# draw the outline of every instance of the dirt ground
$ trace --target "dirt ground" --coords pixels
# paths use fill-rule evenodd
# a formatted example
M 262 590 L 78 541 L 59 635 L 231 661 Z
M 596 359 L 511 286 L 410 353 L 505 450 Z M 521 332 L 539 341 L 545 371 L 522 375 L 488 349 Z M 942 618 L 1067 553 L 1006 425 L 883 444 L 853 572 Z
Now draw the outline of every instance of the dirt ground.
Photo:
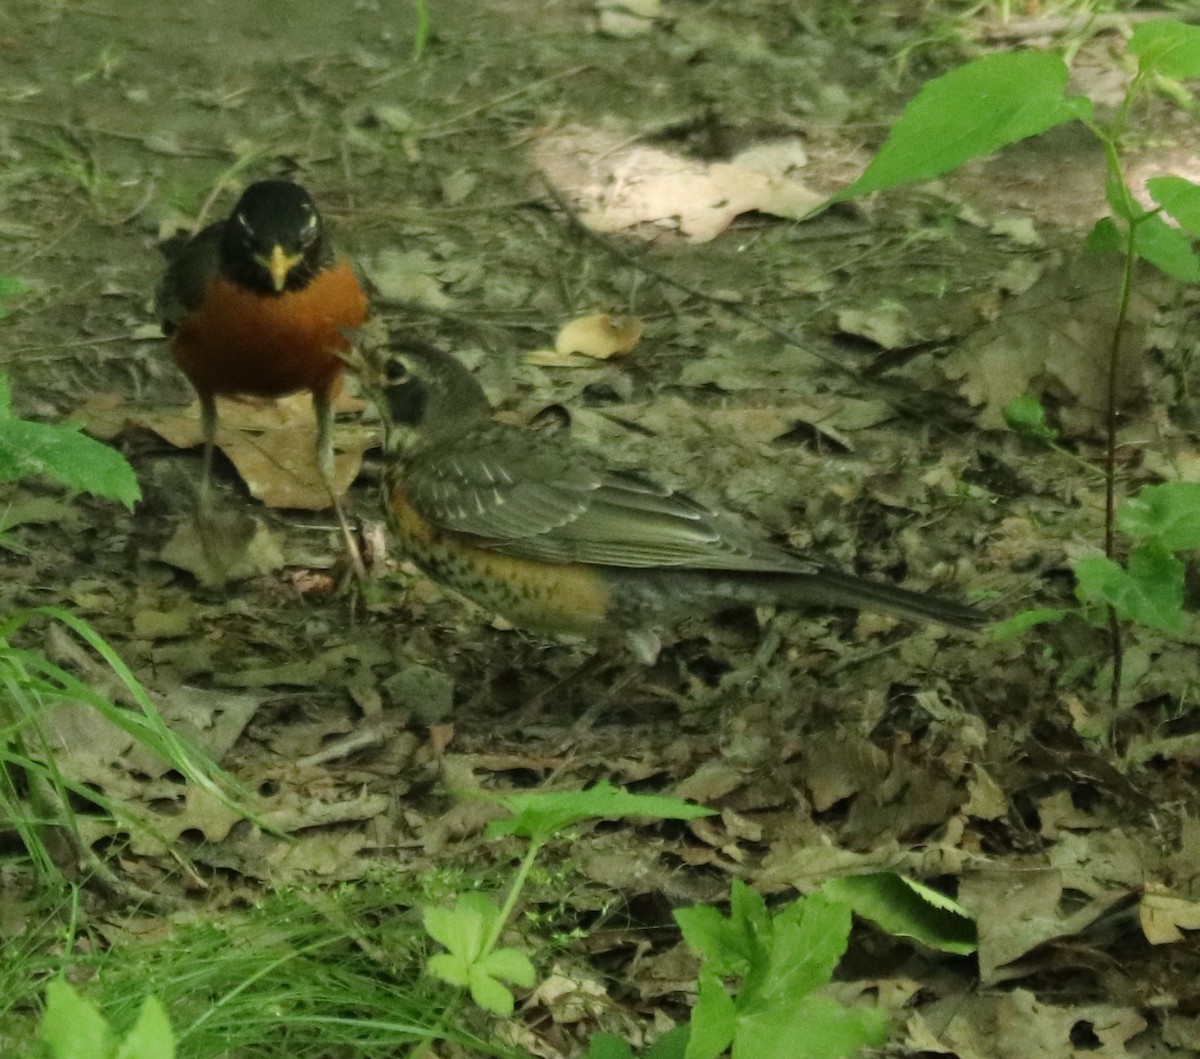
M 745 211 L 701 242 L 672 214 L 615 232 L 584 235 L 548 193 L 542 173 L 585 215 L 587 178 L 636 145 L 701 168 L 766 143 L 807 155 L 788 175 L 819 196 L 853 179 L 919 83 L 972 54 L 965 38 L 908 5 L 831 5 L 749 0 L 665 4 L 659 19 L 632 26 L 569 0 L 431 3 L 432 35 L 416 59 L 411 3 L 268 5 L 217 0 L 183 7 L 133 0 L 74 5 L 13 0 L 0 15 L 0 226 L 7 249 L 4 271 L 29 285 L 0 326 L 18 412 L 53 419 L 98 401 L 125 425 L 114 440 L 137 469 L 145 497 L 132 514 L 87 497 L 47 507 L 53 488 L 32 482 L 6 491 L 14 508 L 32 511 L 2 558 L 4 608 L 59 603 L 94 623 L 171 715 L 221 757 L 297 843 L 274 841 L 188 793 L 176 776 L 131 768 L 120 747 L 64 748 L 84 781 L 147 806 L 186 847 L 197 876 L 134 844 L 120 870 L 142 888 L 219 908 L 270 885 L 332 883 L 494 857 L 455 791 L 600 781 L 695 798 L 721 814 L 683 829 L 632 823 L 595 830 L 546 855 L 579 879 L 580 916 L 612 942 L 595 965 L 622 982 L 620 1010 L 639 1019 L 684 1015 L 670 907 L 726 897 L 731 877 L 784 897 L 848 872 L 897 869 L 953 895 L 979 919 L 979 959 L 944 958 L 862 927 L 844 973 L 873 983 L 896 1014 L 896 1054 L 1189 1056 L 1200 1050 L 1198 874 L 1195 623 L 1181 640 L 1130 631 L 1120 715 L 1109 716 L 1104 635 L 1079 618 L 1003 641 L 864 614 L 732 613 L 675 628 L 658 663 L 629 683 L 623 658 L 559 686 L 588 655 L 586 645 L 550 644 L 515 631 L 421 578 L 379 528 L 377 455 L 371 448 L 347 501 L 377 543 L 378 593 L 357 605 L 333 589 L 340 549 L 331 513 L 267 507 L 219 460 L 222 503 L 263 520 L 283 566 L 219 589 L 162 560 L 164 546 L 190 514 L 199 456 L 150 429 L 192 400 L 152 316 L 162 237 L 223 215 L 247 181 L 281 172 L 300 179 L 382 294 L 380 316 L 458 352 L 515 420 L 561 405 L 578 439 L 673 482 L 843 569 L 977 601 L 996 617 L 1073 600 L 1067 561 L 1101 545 L 1103 484 L 1071 458 L 1098 453 L 1095 390 L 1116 274 L 1076 259 L 1084 233 L 1105 212 L 1102 153 L 1081 129 L 1060 130 L 935 183 L 799 221 Z M 1121 469 L 1128 488 L 1169 477 L 1196 480 L 1195 298 L 1149 278 L 1135 306 Z M 646 332 L 628 356 L 569 369 L 530 362 L 569 320 L 599 311 L 639 317 Z M 1197 167 L 1195 123 L 1156 103 L 1135 146 L 1137 178 Z M 1027 389 L 1041 393 L 1065 435 L 1062 453 L 1004 431 L 997 409 Z M 1076 56 L 1077 87 L 1108 107 L 1121 83 L 1119 35 L 1099 35 Z M 1149 894 L 1181 902 L 1179 941 L 1148 931 Z M 346 416 L 339 435 L 351 448 L 375 429 L 369 407 Z M 623 688 L 585 732 L 572 727 L 618 681 Z M 545 1034 L 546 1055 L 595 1025 Z M 622 911 L 596 925 L 602 894 L 618 895 Z M 540 695 L 543 709 L 518 725 L 513 715 Z M 302 408 L 288 438 L 311 429 Z

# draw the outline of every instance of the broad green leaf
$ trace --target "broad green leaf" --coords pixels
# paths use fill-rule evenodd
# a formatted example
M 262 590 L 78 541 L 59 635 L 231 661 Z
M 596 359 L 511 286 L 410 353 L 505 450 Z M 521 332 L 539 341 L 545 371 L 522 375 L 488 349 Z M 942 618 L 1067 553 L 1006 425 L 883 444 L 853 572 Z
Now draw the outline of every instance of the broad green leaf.
M 1069 73 L 1064 61 L 1056 55 L 1031 51 L 995 54 L 969 63 L 925 84 L 892 128 L 889 137 L 861 177 L 830 201 L 841 201 L 867 193 L 936 177 L 970 160 L 988 155 L 1006 145 L 1035 135 L 1061 123 L 1091 116 L 1092 106 L 1085 97 L 1063 95 Z
M 1181 633 L 1184 565 L 1158 542 L 1149 542 L 1130 554 L 1127 569 L 1103 556 L 1087 557 L 1074 563 L 1077 596 L 1085 603 L 1107 603 L 1114 607 L 1120 617 L 1174 634 Z
M 699 974 L 697 1002 L 692 1011 L 689 1037 L 684 1059 L 715 1059 L 728 1049 L 734 1037 L 736 1018 L 734 1002 L 726 991 L 720 977 L 706 964 Z
M 643 1059 L 685 1059 L 687 1047 L 691 1032 L 689 1024 L 677 1025 L 656 1039 L 646 1052 Z
M 500 796 L 496 800 L 512 814 L 512 818 L 489 824 L 485 834 L 490 837 L 513 834 L 541 842 L 577 822 L 592 819 L 613 819 L 639 816 L 652 818 L 685 820 L 711 815 L 713 811 L 680 799 L 660 796 L 632 794 L 608 783 L 601 783 L 587 790 L 564 792 L 542 792 Z
M 828 983 L 846 950 L 852 924 L 851 908 L 846 904 L 819 893 L 793 901 L 775 916 L 772 941 L 765 972 L 762 976 L 754 975 L 754 992 L 759 996 L 752 998 L 749 976 L 738 999 L 739 1010 L 761 1000 L 769 1008 L 808 993 Z
M 880 1047 L 886 1040 L 888 1024 L 887 1013 L 879 1009 L 862 1007 L 846 1008 L 831 998 L 808 995 L 789 1005 L 782 1004 L 737 1020 L 732 1052 L 733 1059 L 841 1059 L 854 1055 L 863 1047 Z
M 512 992 L 478 966 L 474 966 L 469 973 L 469 990 L 472 998 L 479 1007 L 494 1014 L 507 1017 L 511 1015 L 515 1006 L 515 1000 Z
M 748 937 L 762 937 L 770 933 L 772 918 L 762 894 L 739 879 L 734 879 L 731 888 L 731 919 L 739 925 L 739 929 Z
M 453 910 L 435 906 L 427 906 L 423 911 L 423 920 L 426 931 L 435 940 L 470 963 L 478 959 L 488 936 L 500 912 L 496 905 L 485 895 L 476 892 L 459 895 Z
M 117 500 L 131 509 L 141 495 L 133 469 L 118 451 L 83 434 L 77 425 L 37 423 L 10 417 L 0 419 L 0 481 L 43 475 L 50 477 L 74 492 L 85 492 L 98 497 Z
M 1140 73 L 1156 73 L 1178 80 L 1200 78 L 1200 27 L 1166 19 L 1143 22 L 1134 29 L 1128 45 L 1129 51 L 1138 57 Z
M 105 1059 L 112 1054 L 114 1043 L 112 1034 L 106 1022 L 95 1005 L 77 993 L 65 979 L 59 978 L 48 983 L 46 994 L 46 1008 L 37 1034 L 48 1046 L 53 1059 Z
M 137 1022 L 124 1039 L 116 1051 L 115 1059 L 174 1059 L 175 1053 L 174 1037 L 166 1011 L 158 998 L 150 996 L 144 1000 Z
M 1200 547 L 1200 483 L 1176 482 L 1144 487 L 1138 494 L 1128 499 L 1117 511 L 1117 523 L 1122 532 L 1139 539 L 1157 539 L 1168 551 L 1177 552 Z
M 470 970 L 472 965 L 455 953 L 440 953 L 429 957 L 426 962 L 426 969 L 434 977 L 449 984 L 459 987 L 466 987 L 470 980 Z
M 1146 187 L 1155 202 L 1194 237 L 1200 237 L 1200 186 L 1175 174 L 1147 179 Z
M 644 1053 L 644 1059 L 684 1059 L 690 1032 L 689 1026 L 685 1024 L 675 1027 L 657 1038 Z M 635 1055 L 628 1043 L 614 1034 L 601 1032 L 594 1035 L 589 1042 L 589 1048 L 582 1059 L 635 1059 Z
M 1127 251 L 1125 240 L 1120 230 L 1112 218 L 1106 217 L 1097 221 L 1086 238 L 1084 244 L 1084 252 L 1089 253 L 1114 253 L 1123 254 Z
M 916 881 L 891 872 L 846 876 L 828 881 L 821 891 L 848 905 L 856 914 L 873 922 L 892 935 L 912 938 L 932 948 L 964 956 L 977 950 L 977 938 L 975 925 L 968 913 L 954 901 Z
M 1134 249 L 1138 256 L 1175 280 L 1185 283 L 1195 283 L 1200 281 L 1200 262 L 1187 236 L 1177 228 L 1168 225 L 1159 215 L 1149 215 L 1139 221 L 1134 231 Z
M 743 974 L 747 971 L 750 955 L 743 936 L 737 927 L 716 908 L 710 905 L 697 905 L 686 908 L 674 910 L 673 915 L 687 944 L 704 959 L 713 963 L 716 970 L 722 974 Z
M 479 966 L 490 975 L 524 988 L 532 988 L 536 980 L 536 970 L 526 954 L 514 948 L 509 947 L 494 950 L 480 961 Z
M 614 1034 L 602 1032 L 591 1036 L 588 1049 L 582 1059 L 635 1059 L 632 1049 L 626 1041 Z
M 1013 430 L 1025 436 L 1041 440 L 1052 441 L 1058 439 L 1058 432 L 1047 423 L 1044 407 L 1039 398 L 1031 394 L 1027 394 L 1009 401 L 1003 408 L 1002 413 L 1005 423 Z
M 674 911 L 674 916 L 687 944 L 713 966 L 715 972 L 721 975 L 745 975 L 755 962 L 763 963 L 765 956 L 764 944 L 770 939 L 771 921 L 761 895 L 739 880 L 735 880 L 732 888 L 730 917 L 725 917 L 715 906 L 699 905 Z

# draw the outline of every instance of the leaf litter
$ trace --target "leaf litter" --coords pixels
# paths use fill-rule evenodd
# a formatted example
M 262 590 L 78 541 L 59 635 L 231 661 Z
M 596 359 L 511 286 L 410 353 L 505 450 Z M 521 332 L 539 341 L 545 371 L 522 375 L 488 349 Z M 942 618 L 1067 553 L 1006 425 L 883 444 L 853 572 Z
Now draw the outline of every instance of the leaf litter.
M 671 930 L 669 905 L 725 899 L 732 878 L 785 897 L 845 875 L 897 870 L 955 895 L 979 924 L 978 958 L 953 960 L 899 938 L 857 936 L 847 973 L 895 1015 L 900 1053 L 974 1056 L 1195 1054 L 1197 1047 L 1195 720 L 1173 693 L 1194 674 L 1194 644 L 1140 631 L 1130 649 L 1144 683 L 1131 688 L 1112 743 L 1096 687 L 1062 682 L 1064 664 L 1101 665 L 1101 643 L 1079 622 L 1007 644 L 830 615 L 741 614 L 683 624 L 671 649 L 565 751 L 563 733 L 614 682 L 614 668 L 560 687 L 531 722 L 514 723 L 514 711 L 576 669 L 581 650 L 534 641 L 461 604 L 392 556 L 383 590 L 352 617 L 319 576 L 337 543 L 271 508 L 321 510 L 326 500 L 290 457 L 311 451 L 311 410 L 303 397 L 291 408 L 222 413 L 231 459 L 262 458 L 244 474 L 263 504 L 229 492 L 268 526 L 285 563 L 218 594 L 157 559 L 171 526 L 189 507 L 197 462 L 169 450 L 199 442 L 165 349 L 146 354 L 147 302 L 161 264 L 148 249 L 158 225 L 138 212 L 161 178 L 226 202 L 232 106 L 242 143 L 292 160 L 392 295 L 428 308 L 390 314 L 459 349 L 507 414 L 525 422 L 551 404 L 568 408 L 573 433 L 631 465 L 646 465 L 847 569 L 993 592 L 997 612 L 1066 601 L 1063 557 L 1096 541 L 1101 492 L 1064 459 L 992 430 L 1005 399 L 1034 388 L 1075 438 L 1095 429 L 1092 352 L 1105 334 L 1067 259 L 1084 173 L 1068 146 L 1052 138 L 1021 147 L 1022 172 L 1000 157 L 925 193 L 881 199 L 854 220 L 809 215 L 814 187 L 829 191 L 864 152 L 858 129 L 842 127 L 846 106 L 885 121 L 888 107 L 846 85 L 833 131 L 794 106 L 807 78 L 833 80 L 852 61 L 878 72 L 880 54 L 825 27 L 782 35 L 769 4 L 665 17 L 652 10 L 627 40 L 561 11 L 573 36 L 526 23 L 521 64 L 487 46 L 496 19 L 532 17 L 506 7 L 466 18 L 484 30 L 417 72 L 419 92 L 384 81 L 400 62 L 381 41 L 337 43 L 322 15 L 231 40 L 225 66 L 180 36 L 180 66 L 205 72 L 211 93 L 181 97 L 163 70 L 130 68 L 94 85 L 85 124 L 104 175 L 99 212 L 87 194 L 14 175 L 22 216 L 14 258 L 34 291 L 60 291 L 62 274 L 79 277 L 86 311 L 45 297 L 7 322 L 14 347 L 50 350 L 13 365 L 18 400 L 48 411 L 82 408 L 95 429 L 137 422 L 122 438 L 148 498 L 133 518 L 84 499 L 69 521 L 35 514 L 8 531 L 25 552 L 5 556 L 9 606 L 57 599 L 93 620 L 152 690 L 162 711 L 263 797 L 262 812 L 289 839 L 251 829 L 70 702 L 50 714 L 65 773 L 147 813 L 194 861 L 193 882 L 145 840 L 128 845 L 122 863 L 144 883 L 217 908 L 273 886 L 359 881 L 382 869 L 420 874 L 449 863 L 480 874 L 512 851 L 482 837 L 495 809 L 456 794 L 550 783 L 573 790 L 603 778 L 697 798 L 719 815 L 674 828 L 634 821 L 589 828 L 547 849 L 571 890 L 538 889 L 566 934 L 586 922 L 589 932 L 516 1012 L 510 1033 L 534 1054 L 568 1055 L 598 1026 L 637 1036 L 685 1017 L 697 967 Z M 1149 419 L 1137 471 L 1193 478 L 1186 311 L 1149 288 L 1126 393 L 1183 414 Z M 635 317 L 645 325 L 630 355 L 566 372 L 520 364 L 565 322 L 602 314 Z M 5 98 L 32 118 L 57 122 L 70 89 L 46 75 L 36 26 L 16 42 Z M 587 223 L 640 236 L 632 265 L 574 237 L 512 143 L 522 142 Z M 338 68 L 314 70 L 301 96 L 283 98 L 268 66 L 333 45 Z M 346 483 L 356 478 L 373 429 L 345 419 L 336 429 Z M 615 56 L 656 74 L 654 93 L 606 89 Z M 129 91 L 161 117 L 167 154 L 146 158 L 146 113 L 130 113 Z M 1017 198 L 1036 218 L 1037 239 L 995 207 Z M 358 512 L 375 512 L 375 485 L 359 481 L 347 494 Z M 663 136 L 659 85 L 672 87 L 678 126 Z M 85 41 L 61 39 L 61 63 L 86 67 Z M 956 386 L 969 406 L 948 419 L 934 398 Z M 105 822 L 88 835 L 99 849 L 124 832 Z M 17 136 L 12 150 L 37 161 L 38 147 Z M 103 408 L 94 393 L 121 393 L 126 404 Z M 110 295 L 87 285 L 103 265 Z M 805 336 L 798 347 L 762 322 Z M 1053 171 L 1056 191 L 1026 179 Z

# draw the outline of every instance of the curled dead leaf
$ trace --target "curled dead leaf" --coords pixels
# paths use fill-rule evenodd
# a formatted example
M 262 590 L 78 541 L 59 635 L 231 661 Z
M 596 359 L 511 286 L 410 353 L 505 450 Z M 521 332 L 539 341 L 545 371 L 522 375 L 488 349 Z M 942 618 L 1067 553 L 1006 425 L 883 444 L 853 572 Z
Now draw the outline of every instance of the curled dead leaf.
M 644 325 L 639 318 L 631 316 L 614 316 L 604 313 L 575 318 L 563 327 L 556 338 L 555 351 L 560 355 L 578 354 L 595 359 L 605 359 L 626 354 L 634 348 L 642 336 Z

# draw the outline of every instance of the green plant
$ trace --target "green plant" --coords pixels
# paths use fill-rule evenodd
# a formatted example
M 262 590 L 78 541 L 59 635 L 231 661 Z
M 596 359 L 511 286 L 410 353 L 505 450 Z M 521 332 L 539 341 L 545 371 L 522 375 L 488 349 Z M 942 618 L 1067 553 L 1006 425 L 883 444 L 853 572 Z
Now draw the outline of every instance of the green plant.
M 127 461 L 115 450 L 85 435 L 78 424 L 34 422 L 16 417 L 12 411 L 8 377 L 0 374 L 0 482 L 38 476 L 49 477 L 74 492 L 85 492 L 98 497 L 116 500 L 131 510 L 141 496 L 136 477 Z
M 424 54 L 429 39 L 431 24 L 427 0 L 413 0 L 415 13 L 417 21 L 413 36 L 412 54 L 413 60 L 420 60 Z
M 1123 648 L 1121 622 L 1125 618 L 1175 632 L 1181 630 L 1182 566 L 1172 553 L 1192 547 L 1189 535 L 1173 532 L 1165 538 L 1159 528 L 1136 522 L 1139 505 L 1134 503 L 1137 545 L 1124 568 L 1118 564 L 1116 533 L 1119 509 L 1117 464 L 1121 344 L 1134 281 L 1134 264 L 1141 259 L 1183 284 L 1200 281 L 1200 262 L 1190 240 L 1200 237 L 1200 186 L 1179 176 L 1162 176 L 1146 182 L 1154 207 L 1141 207 L 1123 171 L 1122 156 L 1133 104 L 1152 87 L 1189 107 L 1192 99 L 1180 82 L 1200 76 L 1200 28 L 1165 19 L 1137 25 L 1129 39 L 1129 51 L 1137 59 L 1137 70 L 1115 115 L 1103 124 L 1096 120 L 1090 100 L 1064 94 L 1069 70 L 1061 58 L 1052 54 L 1028 52 L 995 55 L 972 62 L 926 84 L 891 130 L 890 136 L 862 176 L 830 201 L 838 201 L 940 175 L 968 161 L 1068 121 L 1079 120 L 1103 145 L 1107 167 L 1106 196 L 1112 215 L 1097 222 L 1086 242 L 1088 252 L 1118 252 L 1125 263 L 1117 296 L 1118 315 L 1102 366 L 1107 381 L 1106 434 L 1102 463 L 1106 494 L 1102 559 L 1085 559 L 1076 564 L 1079 596 L 1085 604 L 1104 603 L 1112 667 L 1109 711 L 1115 714 L 1119 701 Z M 1051 445 L 1058 441 L 1035 397 L 1010 403 L 1005 415 L 1012 426 Z M 1049 609 L 1020 614 L 1001 631 L 1008 633 L 1060 617 L 1065 611 Z M 1172 498 L 1171 492 L 1154 494 L 1156 505 L 1191 512 L 1189 491 Z
M 819 894 L 794 900 L 772 915 L 760 894 L 735 880 L 728 919 L 712 906 L 697 906 L 674 913 L 685 940 L 702 958 L 698 997 L 692 1018 L 685 1059 L 714 1059 L 730 1048 L 734 1059 L 839 1059 L 866 1047 L 884 1044 L 888 1018 L 882 1010 L 862 1007 L 847 1008 L 834 999 L 814 992 L 829 982 L 845 950 L 851 926 L 850 906 Z M 726 979 L 736 979 L 740 983 L 733 996 L 726 990 Z
M 497 946 L 541 849 L 555 834 L 586 820 L 639 816 L 663 819 L 691 819 L 712 814 L 710 810 L 678 799 L 631 794 L 604 783 L 579 792 L 543 792 L 500 796 L 495 800 L 512 814 L 509 819 L 491 823 L 486 831 L 489 837 L 516 835 L 529 843 L 501 907 L 484 894 L 470 893 L 459 896 L 453 909 L 429 906 L 423 910 L 424 926 L 431 937 L 449 951 L 432 956 L 426 966 L 430 974 L 451 985 L 469 990 L 476 1005 L 494 1014 L 507 1015 L 513 1011 L 514 998 L 504 981 L 526 989 L 532 986 L 537 975 L 528 957 L 517 949 Z
M 57 766 L 54 742 L 44 726 L 48 711 L 61 702 L 85 703 L 139 743 L 167 760 L 192 782 L 231 806 L 239 807 L 244 795 L 214 764 L 171 731 L 140 684 L 109 644 L 91 626 L 63 608 L 50 606 L 18 610 L 0 621 L 0 810 L 19 837 L 38 875 L 45 881 L 61 875 L 44 836 L 52 829 L 69 837 L 75 853 L 91 871 L 115 886 L 116 881 L 81 839 L 74 806 L 79 799 L 127 826 L 154 832 L 146 822 L 89 785 L 72 780 Z M 141 495 L 132 469 L 117 451 L 84 435 L 77 425 L 37 423 L 13 416 L 7 376 L 0 375 L 0 482 L 39 476 L 49 477 L 73 491 L 116 500 L 131 509 Z M 59 623 L 103 661 L 135 708 L 121 707 L 37 650 L 21 647 L 17 640 L 29 624 L 46 620 Z
M 46 1004 L 38 1034 L 48 1059 L 174 1059 L 175 1043 L 168 1018 L 160 1002 L 152 996 L 145 999 L 135 1023 L 120 1040 L 95 1005 L 77 993 L 70 984 L 61 978 L 51 981 L 46 990 Z

